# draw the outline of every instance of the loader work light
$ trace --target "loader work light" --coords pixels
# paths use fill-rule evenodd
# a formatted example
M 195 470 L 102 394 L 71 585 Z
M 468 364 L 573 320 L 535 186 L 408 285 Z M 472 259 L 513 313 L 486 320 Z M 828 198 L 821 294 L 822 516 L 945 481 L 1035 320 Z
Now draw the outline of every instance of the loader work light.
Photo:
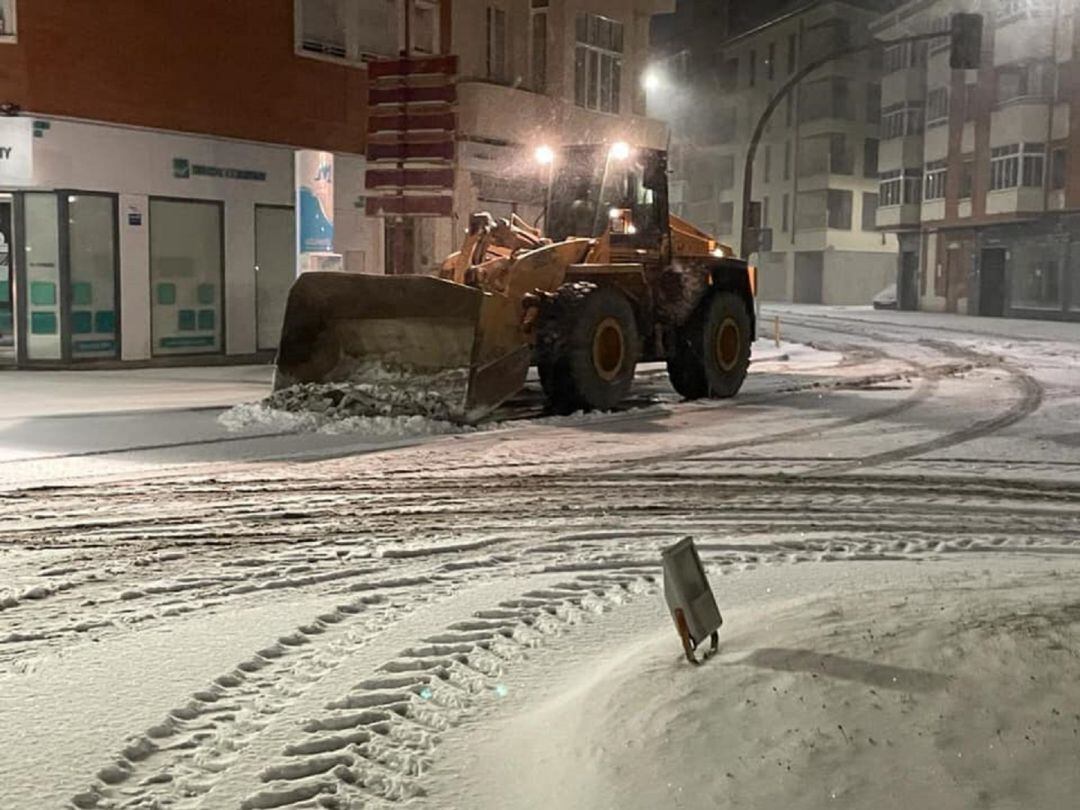
M 696 665 L 711 657 L 718 650 L 718 631 L 722 623 L 722 618 L 696 548 L 691 537 L 685 537 L 674 545 L 662 551 L 665 599 L 670 609 L 688 661 Z M 708 636 L 710 639 L 710 648 L 699 662 L 695 655 L 696 647 Z

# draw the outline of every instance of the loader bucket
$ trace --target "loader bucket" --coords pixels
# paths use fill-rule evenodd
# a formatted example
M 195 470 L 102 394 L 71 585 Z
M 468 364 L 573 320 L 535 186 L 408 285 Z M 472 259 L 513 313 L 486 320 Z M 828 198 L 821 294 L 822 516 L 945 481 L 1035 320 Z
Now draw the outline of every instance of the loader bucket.
M 382 276 L 327 272 L 302 273 L 290 290 L 276 362 L 274 391 L 303 383 L 336 383 L 378 393 L 383 401 L 382 413 L 422 413 L 469 423 L 477 421 L 522 388 L 532 355 L 521 329 L 518 303 L 498 294 L 486 293 L 468 286 L 429 276 Z M 433 397 L 442 404 L 433 411 L 431 407 Z

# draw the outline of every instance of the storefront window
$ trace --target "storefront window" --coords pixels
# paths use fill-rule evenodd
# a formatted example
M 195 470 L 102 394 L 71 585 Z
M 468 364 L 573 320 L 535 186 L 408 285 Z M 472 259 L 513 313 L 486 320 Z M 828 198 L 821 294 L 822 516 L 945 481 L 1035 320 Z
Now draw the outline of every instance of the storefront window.
M 112 196 L 76 194 L 67 196 L 69 229 L 70 307 L 68 325 L 71 338 L 71 354 L 73 358 L 115 357 L 118 352 L 116 289 L 115 202 Z
M 24 241 L 26 291 L 25 295 L 26 317 L 26 356 L 31 359 L 57 360 L 62 358 L 61 329 L 61 307 L 57 196 L 51 193 L 27 193 L 24 197 Z
M 1055 252 L 1048 249 L 1027 251 L 1016 249 L 1012 277 L 1012 308 L 1059 309 L 1061 304 L 1060 289 L 1060 275 L 1061 265 Z
M 154 355 L 211 353 L 222 351 L 222 302 L 223 298 L 222 209 L 221 203 L 154 199 L 149 206 L 152 339 Z

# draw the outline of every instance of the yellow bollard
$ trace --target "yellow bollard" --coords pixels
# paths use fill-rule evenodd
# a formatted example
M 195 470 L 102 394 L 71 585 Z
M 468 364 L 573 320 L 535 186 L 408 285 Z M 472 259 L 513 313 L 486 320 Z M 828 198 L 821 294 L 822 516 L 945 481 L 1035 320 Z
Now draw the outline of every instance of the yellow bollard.
M 774 340 L 776 348 L 779 348 L 781 343 L 781 335 L 780 318 L 777 314 L 774 318 Z

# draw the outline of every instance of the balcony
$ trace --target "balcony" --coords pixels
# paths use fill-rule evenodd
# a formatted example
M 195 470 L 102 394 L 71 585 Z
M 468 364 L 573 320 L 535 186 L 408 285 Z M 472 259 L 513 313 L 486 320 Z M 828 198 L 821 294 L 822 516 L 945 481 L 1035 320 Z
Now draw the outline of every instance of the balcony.
M 992 214 L 1043 211 L 1043 189 L 1036 187 L 1019 187 L 989 191 L 986 197 L 986 214 Z
M 924 147 L 922 134 L 916 134 L 897 138 L 892 138 L 880 141 L 879 150 L 879 172 L 896 169 L 921 167 L 924 161 Z
M 1049 108 L 1049 99 L 1034 97 L 1023 97 L 1004 102 L 991 113 L 990 147 L 1026 142 L 1044 143 L 1047 139 Z M 1051 140 L 1065 139 L 1069 132 L 1069 104 L 1057 103 L 1054 107 L 1054 119 Z
M 946 158 L 948 154 L 949 127 L 946 123 L 928 127 L 923 137 L 923 161 L 927 162 Z
M 914 66 L 889 73 L 882 78 L 881 105 L 885 107 L 904 101 L 923 101 L 926 93 L 926 71 L 924 66 Z
M 931 222 L 941 220 L 945 218 L 945 199 L 933 199 L 922 203 L 920 207 L 920 220 L 923 222 Z
M 1054 17 L 1052 11 L 1049 7 L 1034 14 L 1029 11 L 1023 11 L 1016 15 L 1000 19 L 994 30 L 993 59 L 995 67 L 1021 61 L 1029 61 L 1052 58 L 1053 32 Z M 1071 43 L 1071 36 L 1058 38 Z
M 876 212 L 875 222 L 878 229 L 892 230 L 918 227 L 920 223 L 920 205 L 916 203 L 883 207 L 879 206 Z

